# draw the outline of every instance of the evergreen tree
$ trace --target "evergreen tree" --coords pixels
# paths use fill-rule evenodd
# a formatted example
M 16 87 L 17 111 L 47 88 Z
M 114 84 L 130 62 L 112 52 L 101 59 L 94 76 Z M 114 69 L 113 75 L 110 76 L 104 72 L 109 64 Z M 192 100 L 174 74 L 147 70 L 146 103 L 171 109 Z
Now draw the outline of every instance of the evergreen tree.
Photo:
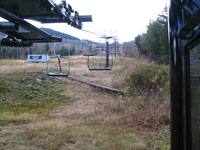
M 140 54 L 142 54 L 146 55 L 147 53 L 147 51 L 144 46 L 144 42 L 146 34 L 142 33 L 144 34 L 141 34 L 136 37 L 135 38 L 135 43 L 137 47 Z
M 135 38 L 135 42 L 137 46 L 139 51 L 141 54 L 145 54 L 146 56 L 150 56 L 150 58 L 160 62 L 161 63 L 168 63 L 168 22 L 167 7 L 165 7 L 163 13 L 160 15 L 158 17 L 156 21 L 151 21 L 147 27 L 147 32 L 148 33 L 139 35 Z

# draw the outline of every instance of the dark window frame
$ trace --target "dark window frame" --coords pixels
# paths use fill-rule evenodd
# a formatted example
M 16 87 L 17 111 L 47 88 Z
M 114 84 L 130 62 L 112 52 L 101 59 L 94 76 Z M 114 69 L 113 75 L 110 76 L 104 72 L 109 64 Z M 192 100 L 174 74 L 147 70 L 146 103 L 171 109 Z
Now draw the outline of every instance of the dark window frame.
M 185 106 L 186 116 L 183 117 L 186 119 L 186 128 L 185 126 L 186 135 L 187 147 L 188 150 L 192 150 L 192 139 L 191 122 L 191 92 L 190 73 L 190 51 L 195 47 L 199 45 L 200 45 L 200 31 L 196 31 L 194 37 L 192 39 L 187 41 L 184 47 L 184 53 L 183 53 L 185 61 L 184 68 L 185 66 L 185 72 L 183 72 L 185 77 L 184 79 L 185 85 L 184 91 L 186 95 L 185 96 Z

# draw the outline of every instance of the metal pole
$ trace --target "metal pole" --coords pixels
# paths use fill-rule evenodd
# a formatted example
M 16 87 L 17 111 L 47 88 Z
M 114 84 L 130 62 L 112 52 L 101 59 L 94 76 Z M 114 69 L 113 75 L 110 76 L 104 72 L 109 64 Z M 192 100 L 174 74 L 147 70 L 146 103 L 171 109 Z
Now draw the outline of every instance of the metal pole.
M 114 55 L 116 59 L 117 56 L 117 46 L 116 39 L 114 39 L 115 43 L 115 54 Z
M 85 39 L 84 41 L 84 50 L 83 50 L 85 54 Z
M 71 55 L 71 51 L 70 53 L 71 49 L 71 45 L 69 51 L 69 56 Z
M 21 50 L 22 50 L 20 46 L 20 60 L 21 58 Z
M 54 43 L 54 57 L 56 54 L 55 53 L 56 43 Z
M 76 57 L 77 55 L 77 42 L 76 44 Z
M 109 67 L 109 43 L 106 39 L 106 67 Z
M 60 73 L 62 73 L 61 62 L 59 57 L 58 60 L 59 65 Z
M 2 57 L 2 53 L 1 44 L 0 47 L 1 59 L 4 59 Z

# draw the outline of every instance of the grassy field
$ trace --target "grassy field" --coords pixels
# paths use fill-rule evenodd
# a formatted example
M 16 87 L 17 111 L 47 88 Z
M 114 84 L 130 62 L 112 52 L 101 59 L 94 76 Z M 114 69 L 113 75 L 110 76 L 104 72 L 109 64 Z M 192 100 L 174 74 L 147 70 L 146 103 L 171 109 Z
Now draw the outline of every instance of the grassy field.
M 120 95 L 114 95 L 65 78 L 57 78 L 47 77 L 45 73 L 46 69 L 46 64 L 34 63 L 30 63 L 20 60 L 0 60 L 0 150 L 60 150 L 152 150 L 170 150 L 169 113 L 169 93 L 162 90 L 162 89 L 154 94 L 146 96 L 144 95 L 133 95 L 124 97 Z M 150 63 L 146 60 L 140 60 L 128 58 L 118 58 L 114 60 L 114 66 L 112 71 L 88 71 L 87 66 L 87 57 L 78 56 L 70 58 L 71 67 L 70 69 L 71 75 L 86 80 L 122 90 L 128 92 L 129 88 L 127 82 L 127 78 L 130 73 L 141 65 Z M 58 64 L 51 62 L 48 66 L 54 68 Z

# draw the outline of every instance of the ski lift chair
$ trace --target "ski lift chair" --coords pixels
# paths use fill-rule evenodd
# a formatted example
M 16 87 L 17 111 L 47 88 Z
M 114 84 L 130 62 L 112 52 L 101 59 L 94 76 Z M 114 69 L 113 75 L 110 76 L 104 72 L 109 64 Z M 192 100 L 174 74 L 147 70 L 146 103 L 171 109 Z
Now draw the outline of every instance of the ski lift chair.
M 58 60 L 58 66 L 56 66 L 56 67 L 52 65 L 50 67 L 50 64 L 47 60 L 47 66 L 46 73 L 48 76 L 59 77 L 68 77 L 70 72 L 70 63 L 69 59 L 66 59 L 65 57 L 58 55 L 59 56 L 51 57 L 52 60 L 57 58 Z M 65 59 L 65 63 L 64 61 Z M 52 63 L 53 65 L 53 62 Z
M 102 70 L 108 70 L 108 71 L 112 70 L 113 64 L 113 54 L 111 53 L 110 52 L 109 47 L 109 43 L 110 42 L 106 41 L 106 50 L 103 51 L 106 51 L 106 59 L 105 64 L 101 65 L 103 64 L 91 64 L 90 59 L 90 55 L 88 55 L 88 69 L 92 71 L 93 70 L 101 71 Z M 110 62 L 110 54 L 112 55 L 111 61 L 111 65 Z
M 91 62 L 90 56 L 92 55 L 88 55 L 88 69 L 92 71 L 96 70 L 97 71 L 109 70 L 107 71 L 112 70 L 113 64 L 113 54 L 111 53 L 108 54 L 106 54 L 106 60 L 105 64 L 102 64 L 98 63 L 100 64 L 96 63 L 96 64 L 91 63 Z M 112 55 L 111 59 L 110 58 L 110 54 L 112 54 Z M 110 64 L 110 59 L 111 61 L 111 62 Z

